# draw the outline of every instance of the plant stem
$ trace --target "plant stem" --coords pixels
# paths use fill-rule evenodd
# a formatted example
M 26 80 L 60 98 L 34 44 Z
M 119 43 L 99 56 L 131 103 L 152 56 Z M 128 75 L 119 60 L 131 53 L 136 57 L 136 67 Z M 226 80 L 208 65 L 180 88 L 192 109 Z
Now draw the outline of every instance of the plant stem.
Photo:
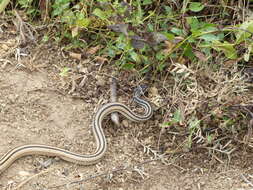
M 10 1 L 11 0 L 3 0 L 0 4 L 0 13 L 2 13 L 3 12 Z

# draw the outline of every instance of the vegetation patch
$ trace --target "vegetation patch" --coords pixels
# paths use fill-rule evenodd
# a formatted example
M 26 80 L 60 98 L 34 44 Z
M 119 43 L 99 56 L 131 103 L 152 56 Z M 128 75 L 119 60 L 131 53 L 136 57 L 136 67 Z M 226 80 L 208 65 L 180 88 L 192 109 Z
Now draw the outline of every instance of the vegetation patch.
M 78 1 L 64 0 L 51 1 L 43 0 L 21 0 L 11 1 L 1 0 L 0 5 L 0 11 L 5 19 L 13 21 L 20 35 L 20 41 L 18 46 L 26 46 L 30 43 L 41 45 L 52 42 L 61 46 L 63 51 L 69 56 L 77 60 L 89 60 L 100 64 L 106 68 L 112 68 L 117 71 L 120 79 L 122 73 L 131 73 L 142 77 L 151 84 L 151 99 L 157 109 L 156 114 L 162 115 L 157 128 L 161 130 L 159 144 L 171 141 L 170 146 L 164 147 L 163 152 L 172 153 L 176 150 L 192 150 L 197 147 L 215 155 L 215 159 L 220 160 L 216 155 L 226 155 L 230 158 L 231 153 L 240 148 L 242 144 L 248 147 L 252 147 L 251 131 L 253 116 L 252 88 L 253 74 L 252 56 L 253 50 L 253 33 L 252 0 L 244 1 L 227 1 L 223 0 L 215 1 L 204 1 L 176 0 L 172 1 L 136 0 L 127 1 L 109 0 L 82 0 Z M 68 66 L 64 66 L 59 74 L 61 78 L 72 77 L 77 74 Z M 77 83 L 80 78 L 74 82 L 70 79 L 68 91 L 74 92 L 73 85 Z M 3 23 L 0 27 L 4 27 Z

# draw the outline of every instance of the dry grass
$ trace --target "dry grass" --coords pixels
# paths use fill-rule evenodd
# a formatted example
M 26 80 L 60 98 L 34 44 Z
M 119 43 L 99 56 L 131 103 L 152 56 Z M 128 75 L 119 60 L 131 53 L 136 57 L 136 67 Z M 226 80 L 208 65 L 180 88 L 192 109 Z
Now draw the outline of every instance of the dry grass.
M 245 76 L 242 71 L 238 68 L 236 64 L 230 67 L 204 64 L 193 64 L 188 67 L 181 64 L 175 63 L 171 72 L 171 81 L 169 85 L 167 80 L 163 82 L 164 99 L 168 99 L 169 103 L 165 109 L 165 117 L 163 118 L 164 128 L 168 129 L 168 133 L 172 135 L 175 143 L 173 147 L 177 150 L 180 149 L 202 148 L 207 149 L 211 153 L 217 152 L 223 154 L 229 155 L 237 148 L 240 137 L 243 139 L 248 133 L 248 126 L 249 119 L 245 116 L 252 112 L 249 108 L 247 113 L 241 109 L 231 109 L 238 105 L 250 105 L 251 99 L 249 95 L 250 83 L 247 83 Z M 175 115 L 179 113 L 178 119 L 175 123 Z M 167 150 L 168 153 L 172 152 Z M 245 142 L 242 140 L 239 142 Z M 218 156 L 216 159 L 219 160 Z

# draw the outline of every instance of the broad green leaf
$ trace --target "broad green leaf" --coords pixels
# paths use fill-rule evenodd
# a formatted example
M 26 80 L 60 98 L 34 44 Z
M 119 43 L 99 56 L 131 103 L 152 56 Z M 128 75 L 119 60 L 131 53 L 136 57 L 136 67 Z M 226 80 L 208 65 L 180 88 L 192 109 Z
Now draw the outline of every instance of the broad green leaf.
M 198 12 L 202 10 L 203 10 L 204 6 L 202 3 L 198 2 L 191 2 L 189 6 L 189 9 L 193 12 Z
M 180 111 L 181 110 L 176 110 L 173 114 L 173 119 L 172 117 L 171 121 L 165 122 L 162 124 L 162 127 L 168 127 L 175 124 L 180 123 L 183 121 L 183 117 Z
M 171 30 L 171 32 L 180 36 L 184 36 L 185 35 L 183 30 L 175 27 L 174 26 Z
M 206 32 L 217 31 L 216 25 L 211 23 L 201 22 L 199 21 L 197 17 L 187 17 L 186 19 L 188 24 L 189 24 L 191 28 L 191 32 L 193 33 L 202 32 Z
M 140 58 L 138 54 L 136 52 L 132 51 L 131 53 L 130 51 L 130 56 L 135 62 L 139 63 L 140 62 Z
M 150 23 L 148 23 L 147 26 L 148 32 L 153 32 L 154 30 L 154 25 Z
M 167 38 L 169 40 L 174 40 L 175 36 L 174 34 L 165 32 L 162 32 L 162 34 L 164 34 Z
M 135 64 L 131 63 L 124 63 L 124 65 L 123 63 L 121 67 L 124 69 L 130 70 L 134 68 L 135 66 Z
M 186 20 L 189 25 L 190 25 L 191 29 L 192 32 L 198 29 L 199 29 L 200 25 L 199 21 L 198 21 L 197 17 L 187 17 Z
M 177 123 L 182 122 L 183 118 L 181 113 L 180 110 L 176 110 L 173 115 L 172 121 L 173 123 Z
M 63 16 L 61 18 L 62 21 L 69 24 L 70 25 L 72 25 L 74 23 L 74 19 L 76 18 L 74 14 L 71 10 L 66 10 L 63 14 Z
M 157 52 L 155 56 L 156 56 L 156 59 L 160 61 L 164 60 L 165 56 L 166 57 L 162 51 L 158 51 L 160 52 Z
M 231 44 L 227 42 L 221 43 L 223 42 L 218 41 L 214 41 L 211 46 L 214 49 L 218 51 L 222 51 L 225 55 L 227 58 L 232 59 L 236 59 L 237 57 L 237 53 L 235 47 L 234 49 L 234 44 Z
M 152 4 L 152 0 L 143 0 L 142 5 L 147 5 Z
M 89 26 L 90 22 L 91 22 L 89 18 L 84 18 L 76 20 L 76 24 L 78 27 L 87 28 Z
M 187 44 L 184 48 L 184 55 L 190 58 L 191 59 L 193 59 L 195 56 L 192 50 L 192 46 L 191 48 L 190 44 Z
M 55 1 L 53 5 L 52 4 L 53 10 L 52 15 L 55 16 L 59 16 L 66 13 L 64 12 L 69 9 L 70 2 L 69 0 L 63 1 L 65 0 L 57 0 L 59 1 Z
M 202 39 L 206 41 L 210 41 L 208 42 L 213 41 L 219 40 L 219 37 L 213 34 L 205 34 L 197 38 Z
M 168 6 L 164 6 L 163 8 L 165 9 L 166 15 L 171 15 L 173 13 L 172 8 Z
M 253 20 L 249 20 L 251 21 L 247 21 L 243 23 L 239 26 L 239 29 L 242 29 L 237 31 L 239 32 L 236 32 L 236 37 L 237 41 L 236 42 L 237 44 L 240 43 L 251 36 L 252 34 L 250 33 L 253 33 Z M 247 32 L 248 31 L 250 32 Z
M 103 20 L 105 20 L 109 17 L 108 16 L 105 11 L 100 10 L 102 9 L 96 8 L 93 12 L 93 14 Z

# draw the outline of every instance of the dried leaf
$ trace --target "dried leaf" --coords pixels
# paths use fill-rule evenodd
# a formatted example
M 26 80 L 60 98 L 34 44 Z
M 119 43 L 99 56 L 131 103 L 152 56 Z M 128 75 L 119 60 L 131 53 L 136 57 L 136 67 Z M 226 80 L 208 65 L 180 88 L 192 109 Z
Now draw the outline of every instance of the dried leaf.
M 236 59 L 234 60 L 230 60 L 223 62 L 223 64 L 226 68 L 230 68 L 234 66 L 236 63 L 237 65 L 238 60 Z
M 183 39 L 184 41 L 184 38 L 180 36 L 176 36 L 173 40 L 173 43 L 178 43 L 182 41 Z
M 107 26 L 107 28 L 113 30 L 115 32 L 119 32 L 125 34 L 127 37 L 128 33 L 128 30 L 127 32 L 128 28 L 128 24 L 113 24 L 115 25 L 111 25 Z
M 145 40 L 140 37 L 136 35 L 132 36 L 131 37 L 131 43 L 133 47 L 137 49 L 141 49 L 144 48 L 145 44 L 146 44 Z
M 160 43 L 168 40 L 166 36 L 160 33 L 154 32 L 152 32 L 152 41 L 156 43 L 154 44 L 159 44 Z
M 1 49 L 4 49 L 2 50 L 6 51 L 10 49 L 9 46 L 5 45 L 7 44 L 2 44 L 0 45 Z
M 71 31 L 72 37 L 76 37 L 78 35 L 79 27 L 77 26 L 71 29 Z
M 103 63 L 108 62 L 108 59 L 102 56 L 96 56 L 94 60 L 95 61 L 99 64 L 105 64 Z
M 176 44 L 170 41 L 165 41 L 166 48 L 163 50 L 163 53 L 166 54 L 170 53 L 175 46 Z
M 69 55 L 71 57 L 78 60 L 81 60 L 81 54 L 72 52 L 70 52 Z
M 205 56 L 205 54 L 199 51 L 194 51 L 195 56 L 196 56 L 200 61 L 205 62 L 209 59 Z
M 98 50 L 102 48 L 102 46 L 101 45 L 97 45 L 97 46 L 89 48 L 86 52 L 87 55 L 91 55 L 95 54 Z
M 162 104 L 164 100 L 160 94 L 159 93 L 158 89 L 155 87 L 151 87 L 149 91 L 149 96 L 154 104 L 158 107 L 160 107 Z

